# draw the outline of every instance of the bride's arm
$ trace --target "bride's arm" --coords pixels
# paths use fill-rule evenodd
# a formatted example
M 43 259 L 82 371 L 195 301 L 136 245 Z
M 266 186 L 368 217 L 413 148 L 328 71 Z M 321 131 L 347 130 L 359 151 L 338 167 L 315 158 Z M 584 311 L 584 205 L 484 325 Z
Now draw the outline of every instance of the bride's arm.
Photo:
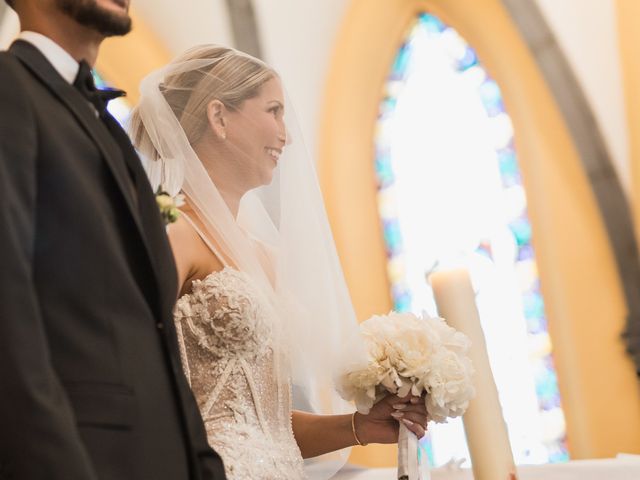
M 292 415 L 292 423 L 294 435 L 302 454 L 303 458 L 308 458 L 316 456 L 332 451 L 352 446 L 357 444 L 352 431 L 351 424 L 351 415 L 317 415 L 298 411 L 294 411 Z
M 343 415 L 319 415 L 298 411 L 294 411 L 292 415 L 293 432 L 303 457 L 308 458 L 355 445 L 371 443 L 396 443 L 398 438 L 398 422 L 403 420 L 409 430 L 416 434 L 420 439 L 426 432 L 427 417 L 424 401 L 418 397 L 411 397 L 399 398 L 393 395 L 389 395 L 373 406 L 368 416 L 359 413 Z

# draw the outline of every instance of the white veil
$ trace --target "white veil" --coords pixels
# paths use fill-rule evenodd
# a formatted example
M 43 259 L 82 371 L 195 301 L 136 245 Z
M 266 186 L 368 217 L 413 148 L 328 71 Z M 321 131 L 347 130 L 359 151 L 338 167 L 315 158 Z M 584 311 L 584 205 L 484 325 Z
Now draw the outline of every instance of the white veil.
M 212 97 L 203 94 L 218 91 L 230 92 L 228 98 L 214 97 L 237 115 L 242 109 L 236 94 L 265 69 L 269 79 L 278 75 L 260 60 L 229 48 L 206 45 L 193 48 L 168 65 L 150 74 L 141 84 L 141 99 L 132 116 L 130 132 L 135 145 L 146 160 L 148 173 L 154 189 L 160 188 L 173 196 L 182 191 L 198 215 L 206 234 L 227 262 L 252 277 L 270 301 L 279 327 L 277 333 L 281 371 L 293 382 L 294 408 L 321 414 L 350 413 L 354 408 L 339 397 L 334 388 L 334 375 L 346 366 L 340 364 L 348 349 L 350 358 L 357 358 L 353 351 L 362 350 L 356 321 L 333 241 L 312 159 L 307 152 L 289 101 L 285 99 L 284 114 L 287 132 L 287 144 L 277 163 L 271 183 L 252 189 L 242 197 L 237 215 L 228 207 L 222 191 L 228 186 L 222 171 L 210 176 L 193 146 L 205 135 L 212 134 L 210 118 L 205 114 L 198 116 L 193 113 L 202 102 L 210 102 Z M 346 449 L 306 461 L 307 474 L 312 478 L 323 479 L 331 477 L 345 462 L 350 450 Z M 249 154 L 229 138 L 223 138 L 235 161 L 251 164 Z M 247 78 L 231 79 L 221 72 L 236 72 L 248 68 Z M 255 119 L 244 118 L 249 130 L 261 128 Z M 248 167 L 244 172 L 249 176 L 254 173 Z

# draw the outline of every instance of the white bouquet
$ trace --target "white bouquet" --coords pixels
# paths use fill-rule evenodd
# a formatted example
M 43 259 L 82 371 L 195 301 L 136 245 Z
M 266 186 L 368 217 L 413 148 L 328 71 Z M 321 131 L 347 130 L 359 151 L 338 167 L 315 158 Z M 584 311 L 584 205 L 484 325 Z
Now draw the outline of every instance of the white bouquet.
M 415 396 L 425 395 L 425 404 L 429 419 L 438 423 L 444 423 L 449 418 L 461 416 L 466 410 L 475 392 L 471 379 L 473 367 L 467 353 L 471 343 L 466 336 L 447 325 L 443 319 L 404 313 L 393 312 L 385 316 L 374 316 L 362 323 L 360 327 L 367 351 L 368 363 L 354 367 L 340 376 L 338 380 L 338 391 L 344 399 L 355 401 L 358 412 L 367 415 L 374 404 L 389 393 L 403 397 L 410 393 Z M 418 464 L 418 448 L 416 436 L 401 423 L 398 442 L 399 450 L 398 478 L 402 480 L 418 480 L 420 476 Z

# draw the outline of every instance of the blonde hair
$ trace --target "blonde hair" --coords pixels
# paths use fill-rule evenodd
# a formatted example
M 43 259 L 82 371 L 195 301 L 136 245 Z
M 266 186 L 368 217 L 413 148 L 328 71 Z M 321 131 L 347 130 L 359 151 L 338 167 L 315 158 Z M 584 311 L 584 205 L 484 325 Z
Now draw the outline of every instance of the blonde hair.
M 192 146 L 201 140 L 208 127 L 207 110 L 210 101 L 218 100 L 224 104 L 227 109 L 234 110 L 239 109 L 244 101 L 258 95 L 261 88 L 266 82 L 277 76 L 275 71 L 259 60 L 230 48 L 215 46 L 202 46 L 189 50 L 176 59 L 171 63 L 178 65 L 185 62 L 201 60 L 212 60 L 211 64 L 204 67 L 168 75 L 160 85 L 160 89 L 183 129 L 189 142 Z M 129 129 L 134 145 L 150 161 L 158 160 L 159 156 L 144 126 L 137 107 L 135 107 L 130 118 Z

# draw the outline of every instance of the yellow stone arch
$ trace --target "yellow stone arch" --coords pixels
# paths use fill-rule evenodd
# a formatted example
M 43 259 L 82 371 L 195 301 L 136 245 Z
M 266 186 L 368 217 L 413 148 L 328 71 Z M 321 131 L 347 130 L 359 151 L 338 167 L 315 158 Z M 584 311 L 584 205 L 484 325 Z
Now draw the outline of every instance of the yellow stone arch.
M 389 311 L 391 304 L 386 273 L 386 259 L 377 210 L 373 163 L 374 128 L 384 83 L 397 51 L 413 19 L 421 11 L 431 12 L 453 27 L 473 46 L 487 70 L 500 85 L 508 112 L 514 124 L 516 147 L 527 194 L 535 246 L 566 420 L 571 458 L 611 457 L 620 452 L 640 452 L 640 390 L 633 366 L 619 337 L 624 327 L 626 307 L 611 248 L 596 203 L 571 137 L 541 73 L 500 0 L 352 0 L 335 46 L 327 83 L 321 124 L 319 159 L 320 178 L 334 234 L 358 317 L 362 320 L 375 313 Z M 383 446 L 355 447 L 351 461 L 371 466 L 389 466 L 395 463 L 395 448 Z
M 633 0 L 616 0 L 620 50 L 623 70 L 623 76 L 630 148 L 631 196 L 633 202 L 636 231 L 636 237 L 640 239 L 640 48 L 640 8 L 640 3 Z

